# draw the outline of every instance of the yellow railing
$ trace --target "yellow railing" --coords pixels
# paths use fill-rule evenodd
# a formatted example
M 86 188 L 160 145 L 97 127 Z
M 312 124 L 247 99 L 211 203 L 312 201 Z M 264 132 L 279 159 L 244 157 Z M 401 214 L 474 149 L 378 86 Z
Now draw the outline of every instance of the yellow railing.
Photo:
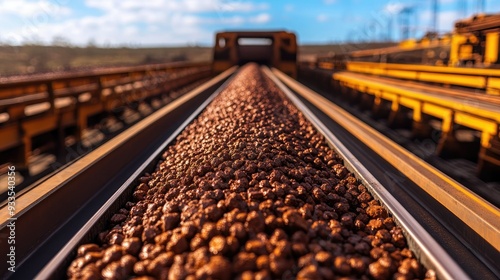
M 375 63 L 371 62 L 348 62 L 346 66 L 348 71 L 352 72 L 368 74 L 405 79 L 423 82 L 430 82 L 434 83 L 461 86 L 484 90 L 489 94 L 496 95 L 500 95 L 500 69 L 463 68 L 457 67 L 433 66 L 422 65 L 404 64 Z
M 438 118 L 442 120 L 442 132 L 447 133 L 451 131 L 453 124 L 457 124 L 477 130 L 481 132 L 481 145 L 485 148 L 489 148 L 492 137 L 498 136 L 500 121 L 500 108 L 492 106 L 482 106 L 478 104 L 474 104 L 462 102 L 426 93 L 402 86 L 389 85 L 382 82 L 364 78 L 362 76 L 346 72 L 333 73 L 333 79 L 342 85 L 374 96 L 376 103 L 383 99 L 391 102 L 391 109 L 396 110 L 402 106 L 413 110 L 413 120 L 419 123 L 422 119 L 422 115 L 425 114 Z

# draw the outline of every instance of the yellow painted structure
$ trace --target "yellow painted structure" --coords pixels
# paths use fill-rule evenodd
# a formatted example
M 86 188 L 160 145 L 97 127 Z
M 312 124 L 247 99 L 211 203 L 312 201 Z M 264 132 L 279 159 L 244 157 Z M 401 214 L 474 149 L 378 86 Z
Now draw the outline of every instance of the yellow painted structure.
M 378 82 L 363 78 L 362 75 L 344 72 L 341 72 L 333 74 L 333 79 L 339 82 L 341 86 L 354 89 L 367 94 L 374 95 L 376 99 L 386 100 L 392 103 L 391 108 L 393 111 L 398 110 L 400 105 L 413 110 L 413 121 L 420 122 L 423 114 L 429 115 L 442 120 L 441 132 L 445 133 L 450 132 L 454 124 L 458 124 L 481 132 L 481 146 L 486 149 L 490 148 L 490 142 L 492 138 L 499 136 L 500 116 L 500 108 L 495 109 L 483 107 L 476 104 L 470 104 L 453 100 L 435 95 L 428 94 L 402 86 L 389 85 L 382 82 Z
M 449 64 L 451 66 L 470 66 L 489 67 L 494 64 L 499 64 L 499 44 L 500 22 L 500 14 L 484 15 L 486 14 L 480 14 L 469 18 L 456 22 L 452 37 L 452 43 Z
M 395 64 L 367 62 L 348 62 L 346 66 L 348 71 L 352 72 L 375 75 L 388 77 L 399 78 L 423 82 L 430 82 L 467 87 L 485 90 L 488 94 L 499 95 L 500 89 L 500 69 L 488 69 L 466 68 L 407 64 Z
M 485 55 L 484 62 L 486 65 L 490 65 L 495 63 L 498 61 L 499 51 L 499 46 L 500 34 L 497 32 L 491 32 L 486 34 L 486 38 Z

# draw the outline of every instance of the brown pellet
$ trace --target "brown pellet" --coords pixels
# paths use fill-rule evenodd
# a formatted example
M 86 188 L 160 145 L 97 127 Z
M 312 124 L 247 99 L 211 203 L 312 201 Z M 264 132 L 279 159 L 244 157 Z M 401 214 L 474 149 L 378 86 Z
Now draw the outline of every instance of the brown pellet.
M 254 64 L 245 67 L 196 119 L 189 125 L 164 152 L 156 170 L 138 179 L 132 197 L 109 220 L 110 226 L 97 236 L 94 244 L 85 244 L 78 248 L 77 256 L 67 271 L 68 278 L 75 279 L 330 279 L 337 277 L 348 279 L 421 279 L 429 275 L 408 248 L 402 229 L 397 226 L 391 216 L 345 166 L 307 119 Z

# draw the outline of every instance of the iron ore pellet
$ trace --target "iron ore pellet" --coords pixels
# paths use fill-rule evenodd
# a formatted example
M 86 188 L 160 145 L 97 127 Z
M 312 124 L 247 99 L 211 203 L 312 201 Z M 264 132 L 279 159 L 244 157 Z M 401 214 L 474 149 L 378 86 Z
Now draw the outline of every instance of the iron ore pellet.
M 228 86 L 177 138 L 174 144 L 168 147 L 154 172 L 140 178 L 131 200 L 109 220 L 110 228 L 101 233 L 94 243 L 82 245 L 67 272 L 70 279 L 128 279 L 132 277 L 143 279 L 316 279 L 346 278 L 371 279 L 405 279 L 426 278 L 426 271 L 408 248 L 402 232 L 387 212 L 342 164 L 342 160 L 327 145 L 324 139 L 271 81 L 255 65 L 251 64 L 244 67 Z

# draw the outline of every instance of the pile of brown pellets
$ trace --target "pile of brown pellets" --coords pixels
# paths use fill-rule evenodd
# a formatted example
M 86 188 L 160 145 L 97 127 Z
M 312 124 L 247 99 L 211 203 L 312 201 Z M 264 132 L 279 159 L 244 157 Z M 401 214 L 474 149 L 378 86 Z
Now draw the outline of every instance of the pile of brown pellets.
M 70 279 L 350 279 L 406 279 L 425 278 L 426 272 L 408 248 L 402 232 L 387 212 L 342 164 L 342 160 L 327 145 L 324 139 L 271 81 L 259 69 L 257 65 L 250 64 L 244 67 L 225 90 L 208 106 L 202 114 L 177 137 L 176 142 L 166 150 L 154 173 L 144 177 L 133 193 L 133 198 L 111 218 L 109 230 L 102 232 L 93 244 L 82 245 L 67 272 Z

